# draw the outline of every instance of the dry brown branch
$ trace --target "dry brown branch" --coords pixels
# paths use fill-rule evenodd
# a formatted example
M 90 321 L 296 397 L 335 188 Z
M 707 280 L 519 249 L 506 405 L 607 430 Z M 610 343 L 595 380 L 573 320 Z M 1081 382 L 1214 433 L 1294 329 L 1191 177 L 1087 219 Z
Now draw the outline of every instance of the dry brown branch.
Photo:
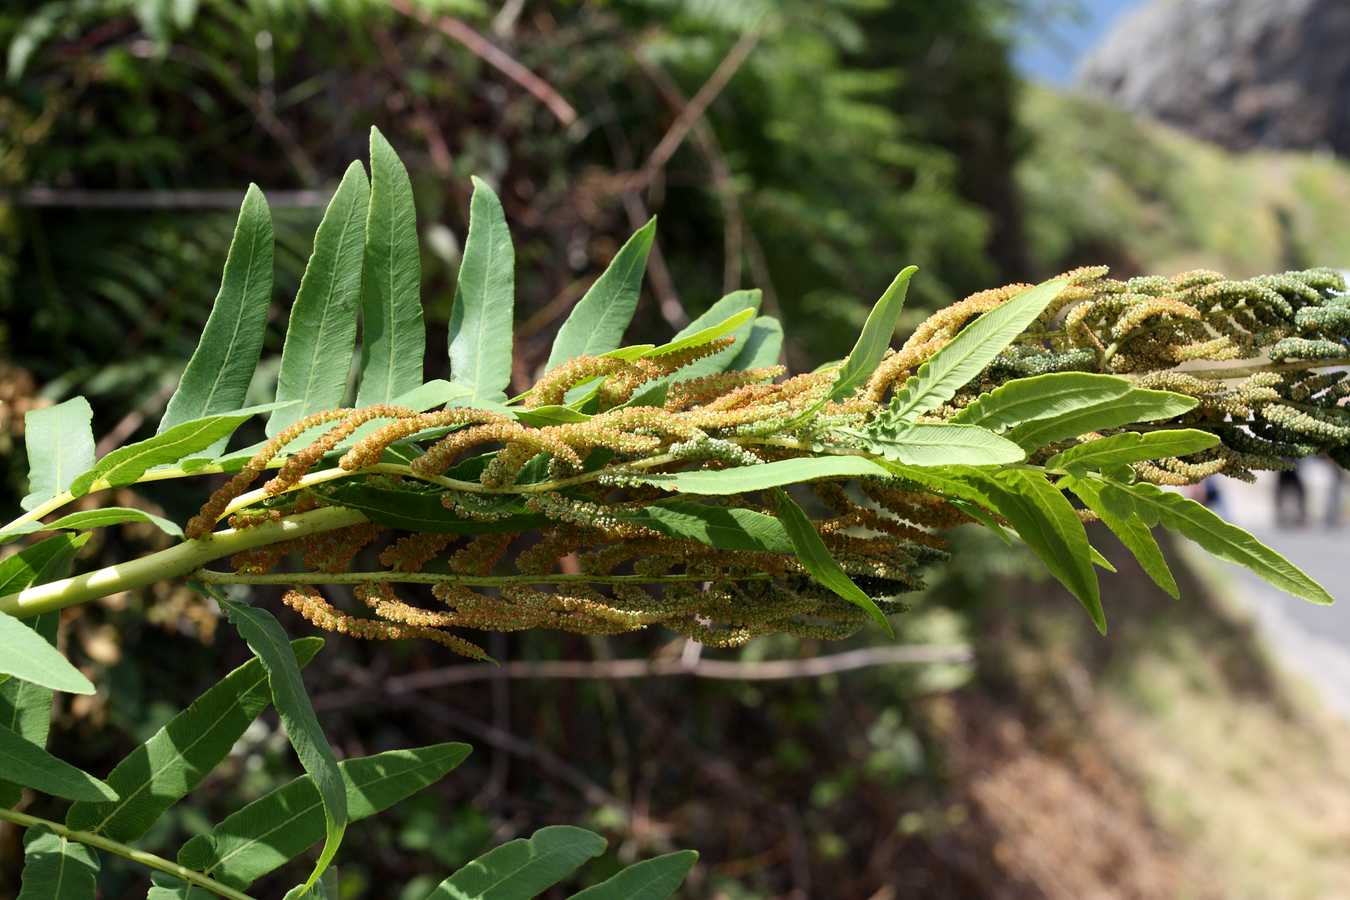
M 700 658 L 688 664 L 682 659 L 628 659 L 589 661 L 515 661 L 496 666 L 471 664 L 450 666 L 386 679 L 374 690 L 383 698 L 481 680 L 504 679 L 612 680 L 683 676 L 721 680 L 756 681 L 812 678 L 870 667 L 897 665 L 960 664 L 972 661 L 972 649 L 965 645 L 912 645 L 873 647 L 801 659 L 749 662 Z M 370 701 L 373 691 L 357 690 L 330 693 L 315 699 L 318 708 L 333 709 Z
M 418 8 L 408 0 L 390 0 L 390 6 L 399 13 L 437 30 L 457 42 L 514 81 L 546 106 L 563 126 L 571 126 L 577 119 L 577 112 L 550 84 L 486 38 L 462 20 L 451 16 L 437 16 Z
M 756 29 L 745 33 L 722 60 L 699 90 L 679 114 L 627 188 L 631 190 L 640 190 L 648 184 L 665 165 L 684 141 L 690 131 L 704 115 L 707 109 L 727 85 L 752 52 L 760 39 L 761 31 Z
M 96 190 L 31 187 L 11 195 L 19 206 L 34 208 L 137 209 L 238 209 L 244 192 L 229 190 Z M 294 191 L 269 191 L 267 196 L 271 208 L 322 208 L 329 202 L 331 192 L 320 190 L 298 190 Z

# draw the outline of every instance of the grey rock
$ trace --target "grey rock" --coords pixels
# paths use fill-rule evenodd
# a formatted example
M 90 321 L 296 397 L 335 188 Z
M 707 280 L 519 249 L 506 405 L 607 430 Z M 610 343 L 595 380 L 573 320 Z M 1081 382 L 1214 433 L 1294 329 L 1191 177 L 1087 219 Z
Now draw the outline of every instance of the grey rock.
M 1079 86 L 1133 111 L 1149 115 L 1190 133 L 1239 151 L 1256 147 L 1327 149 L 1350 157 L 1350 0 L 1152 0 L 1121 20 L 1102 44 L 1085 59 L 1078 73 Z

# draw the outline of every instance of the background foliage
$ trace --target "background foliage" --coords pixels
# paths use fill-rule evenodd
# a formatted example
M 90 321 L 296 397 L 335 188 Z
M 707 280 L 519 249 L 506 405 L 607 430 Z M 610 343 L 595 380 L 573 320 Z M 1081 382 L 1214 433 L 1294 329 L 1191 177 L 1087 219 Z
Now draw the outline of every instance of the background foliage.
M 544 361 L 555 325 L 628 234 L 655 212 L 668 281 L 654 272 L 638 313 L 656 335 L 678 322 L 672 291 L 695 314 L 731 286 L 760 286 L 788 323 L 791 362 L 805 369 L 846 347 L 899 260 L 923 262 L 912 314 L 998 282 L 1043 276 L 1081 261 L 1160 270 L 1209 265 L 1239 274 L 1331 261 L 1345 232 L 1328 226 L 1350 181 L 1338 162 L 1300 157 L 1282 191 L 1240 189 L 1261 161 L 1241 163 L 1089 104 L 1023 91 L 1006 61 L 1012 0 L 879 3 L 851 0 L 775 4 L 772 12 L 695 0 L 552 4 L 425 3 L 406 7 L 459 16 L 546 79 L 579 113 L 570 124 L 459 43 L 401 13 L 363 2 L 135 3 L 104 0 L 0 13 L 11 76 L 0 99 L 0 180 L 20 193 L 0 206 L 0 312 L 4 440 L 15 440 L 26 405 L 84 392 L 97 400 L 96 434 L 145 435 L 193 346 L 216 286 L 241 183 L 297 192 L 277 215 L 279 296 L 293 296 L 331 176 L 364 151 L 366 125 L 377 123 L 410 162 L 421 222 L 425 289 L 433 326 L 445 324 L 467 220 L 469 173 L 492 178 L 512 220 L 519 258 L 520 379 Z M 880 669 L 808 682 L 723 684 L 712 680 L 526 681 L 434 685 L 443 658 L 419 646 L 376 653 L 342 640 L 313 673 L 325 722 L 347 757 L 464 737 L 485 750 L 401 815 L 362 825 L 363 855 L 343 871 L 359 885 L 433 874 L 408 868 L 413 849 L 446 867 L 545 821 L 586 823 L 615 837 L 610 865 L 686 845 L 720 848 L 695 875 L 697 891 L 731 897 L 811 896 L 829 884 L 843 897 L 869 896 L 880 886 L 962 892 L 1028 876 L 1030 850 L 993 876 L 977 863 L 1010 830 L 969 772 L 998 754 L 1064 774 L 988 701 L 1030 709 L 1058 749 L 1084 739 L 1086 706 L 1068 671 L 1107 671 L 1128 682 L 1121 659 L 1157 632 L 1125 620 L 1111 648 L 1082 641 L 1081 625 L 987 609 L 978 600 L 993 584 L 1030 605 L 1044 589 L 1024 580 L 1021 561 L 981 544 L 901 622 L 903 642 L 977 646 L 979 664 Z M 68 627 L 73 653 L 107 691 L 63 709 L 53 746 L 101 772 L 244 656 L 242 646 L 212 642 L 216 625 L 185 592 L 162 588 L 84 612 Z M 264 718 L 227 763 L 232 779 L 207 782 L 203 796 L 258 796 L 292 775 L 275 724 Z M 625 190 L 687 103 L 747 34 L 756 45 L 696 126 L 642 191 Z M 490 646 L 496 658 L 546 660 L 679 653 L 679 647 L 534 634 Z M 166 210 L 129 196 L 118 209 L 92 209 L 26 188 L 231 192 Z M 1129 780 L 1119 769 L 1086 763 L 1069 752 L 1070 805 L 1088 821 Z M 86 559 L 110 561 L 163 540 L 151 529 L 93 541 Z M 1209 630 L 1240 656 L 1243 638 L 1181 611 L 1142 604 L 1140 615 Z M 275 315 L 252 399 L 271 397 L 285 319 Z M 1146 828 L 1101 842 L 1128 860 L 1165 857 Z M 781 639 L 759 641 L 739 654 L 746 661 L 822 650 Z M 205 824 L 173 811 L 152 836 L 167 845 Z M 191 510 L 185 498 L 165 489 L 151 496 L 181 522 Z M 21 454 L 9 454 L 8 508 L 19 500 Z M 1258 670 L 1243 689 L 1269 689 Z M 1085 852 L 1067 827 L 1058 839 Z

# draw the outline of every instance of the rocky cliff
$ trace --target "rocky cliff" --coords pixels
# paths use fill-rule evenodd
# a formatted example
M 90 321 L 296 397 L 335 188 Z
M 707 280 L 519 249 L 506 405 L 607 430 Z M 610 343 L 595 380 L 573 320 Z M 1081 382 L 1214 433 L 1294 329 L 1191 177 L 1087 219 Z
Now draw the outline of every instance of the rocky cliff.
M 1345 0 L 1149 0 L 1141 8 L 1125 17 L 1099 48 L 1085 60 L 1078 77 L 1082 86 L 1132 111 L 1144 113 L 1232 149 L 1263 147 L 1330 150 L 1350 157 L 1350 3 Z

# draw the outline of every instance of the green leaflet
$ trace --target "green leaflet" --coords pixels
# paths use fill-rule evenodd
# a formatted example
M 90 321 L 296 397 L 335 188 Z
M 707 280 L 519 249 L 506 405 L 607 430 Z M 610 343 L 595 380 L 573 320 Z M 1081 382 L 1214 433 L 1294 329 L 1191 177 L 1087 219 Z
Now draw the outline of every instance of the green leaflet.
M 887 414 L 892 420 L 909 421 L 946 403 L 962 387 L 974 378 L 1045 310 L 1067 285 L 1062 279 L 1045 282 L 1022 293 L 979 317 L 962 329 L 952 341 L 919 368 L 918 372 L 904 383 L 891 402 Z
M 894 434 L 848 430 L 846 434 L 864 443 L 867 451 L 906 465 L 919 466 L 968 465 L 980 466 L 1016 463 L 1026 458 L 1022 447 L 980 426 L 931 423 L 915 423 L 900 426 Z
M 999 432 L 1024 423 L 1055 418 L 1083 407 L 1104 403 L 1122 397 L 1131 390 L 1131 383 L 1125 379 L 1112 376 L 1080 372 L 1060 372 L 1012 380 L 988 393 L 982 394 L 951 418 L 952 423 L 978 425 Z
M 325 837 L 324 847 L 305 885 L 312 886 L 336 854 L 349 820 L 347 795 L 338 765 L 315 714 L 302 680 L 299 667 L 281 626 L 269 612 L 217 596 L 217 600 L 267 672 L 273 700 L 290 742 L 322 800 Z
M 446 508 L 441 502 L 442 493 L 384 488 L 366 482 L 353 480 L 335 482 L 314 488 L 315 493 L 327 500 L 362 512 L 372 521 L 400 530 L 471 535 L 520 531 L 539 527 L 548 522 L 546 516 L 526 512 L 491 521 L 470 520 Z
M 496 195 L 486 183 L 475 177 L 468 231 L 449 324 L 451 381 L 469 388 L 474 401 L 503 399 L 511 373 L 514 290 L 514 251 L 502 207 Z
M 105 783 L 52 755 L 48 751 L 7 728 L 0 728 L 0 758 L 3 762 L 3 774 L 8 781 L 54 796 L 72 800 L 116 800 L 117 794 Z M 55 649 L 46 644 L 36 633 L 24 628 L 28 633 L 54 653 Z M 9 648 L 9 635 L 4 635 L 0 640 Z
M 1052 443 L 1100 430 L 1179 416 L 1193 409 L 1199 402 L 1195 399 L 1181 394 L 1158 390 L 1131 389 L 1122 396 L 1095 404 L 1083 406 L 1057 416 L 1017 425 L 1004 435 L 1029 450 L 1034 450 Z
M 0 562 L 0 595 L 12 593 L 34 584 L 42 584 L 65 576 L 76 553 L 89 540 L 89 535 L 62 535 L 41 541 Z M 0 728 L 8 728 L 36 746 L 45 746 L 49 730 L 53 696 L 53 692 L 48 688 L 8 676 L 0 685 Z M 49 612 L 23 622 L 55 648 L 60 612 Z M 11 808 L 20 801 L 22 787 L 0 779 L 0 808 Z
M 1091 558 L 1094 565 L 1107 571 L 1114 574 L 1118 571 L 1112 563 L 1094 547 L 1090 547 Z
M 134 483 L 152 467 L 175 463 L 194 453 L 222 448 L 230 435 L 245 421 L 257 413 L 275 409 L 278 404 L 272 403 L 206 416 L 181 423 L 161 431 L 151 438 L 113 450 L 77 477 L 70 486 L 71 495 L 78 497 L 87 494 L 97 483 L 100 488 L 121 486 Z
M 1004 516 L 1055 577 L 1076 596 L 1088 612 L 1099 631 L 1105 635 L 1106 625 L 1096 573 L 1093 569 L 1091 550 L 1084 528 L 1067 498 L 1039 472 L 1017 469 L 989 473 L 976 469 L 966 469 L 961 477 L 985 492 L 997 511 Z
M 750 332 L 728 370 L 739 371 L 768 367 L 779 364 L 783 346 L 783 329 L 778 320 L 770 316 L 759 316 L 753 322 Z
M 773 492 L 780 521 L 794 546 L 797 558 L 813 579 L 868 614 L 893 639 L 894 631 L 885 615 L 870 597 L 856 585 L 829 552 L 806 513 L 780 488 L 775 488 Z
M 93 849 L 58 835 L 44 827 L 36 826 L 27 830 L 24 836 L 24 861 L 21 890 L 16 900 L 95 900 L 97 893 L 96 877 L 100 870 L 100 862 Z
M 650 344 L 624 346 L 600 355 L 604 357 L 632 361 L 645 357 L 657 349 L 657 345 Z M 667 348 L 672 345 L 668 344 L 661 347 L 666 352 L 670 352 Z
M 0 545 L 25 534 L 47 531 L 69 530 L 80 531 L 130 522 L 139 522 L 152 524 L 171 536 L 182 537 L 182 530 L 178 525 L 167 519 L 138 509 L 119 507 L 105 507 L 65 515 L 50 523 L 32 522 L 0 533 Z
M 1180 599 L 1180 591 L 1160 548 L 1147 525 L 1129 510 L 1122 516 L 1117 505 L 1107 504 L 1101 494 L 1102 484 L 1093 480 L 1068 476 L 1059 482 L 1078 496 L 1085 506 L 1097 514 L 1102 522 L 1133 555 L 1148 576 L 1165 592 L 1175 599 Z
M 550 826 L 538 830 L 528 839 L 516 839 L 493 849 L 468 864 L 446 879 L 426 896 L 425 900 L 530 900 L 567 877 L 587 860 L 598 856 L 605 851 L 606 842 L 602 837 L 586 830 L 569 826 Z
M 421 299 L 421 264 L 414 198 L 407 171 L 390 144 L 374 126 L 370 135 L 371 186 L 365 240 L 362 303 L 361 375 L 356 403 L 358 407 L 390 402 L 422 383 L 426 338 Z
M 222 882 L 241 889 L 295 857 L 325 838 L 325 818 L 321 799 L 310 776 L 302 776 L 273 791 L 227 817 L 206 834 L 192 838 L 181 848 L 176 861 Z M 359 821 L 380 812 L 441 779 L 467 757 L 471 749 L 464 743 L 443 743 L 420 748 L 391 751 L 345 761 L 339 767 L 351 821 Z M 211 896 L 201 888 L 182 888 L 178 897 L 205 900 Z
M 1160 524 L 1187 537 L 1215 556 L 1245 567 L 1272 585 L 1294 596 L 1319 604 L 1329 605 L 1335 600 L 1322 586 L 1279 553 L 1263 544 L 1248 532 L 1223 520 L 1201 504 L 1175 493 L 1165 491 L 1151 484 L 1106 484 L 1101 487 L 1102 501 L 1123 517 L 1133 512 L 1147 526 Z
M 194 789 L 227 755 L 255 718 L 271 701 L 267 671 L 256 657 L 228 674 L 118 763 L 105 780 L 119 796 L 116 801 L 98 803 L 80 802 L 70 807 L 65 823 L 72 829 L 100 833 L 126 843 L 141 838 L 167 809 Z M 298 666 L 304 667 L 324 645 L 322 638 L 309 637 L 290 643 Z
M 696 851 L 685 850 L 667 854 L 637 863 L 627 867 L 606 881 L 572 895 L 571 900 L 668 900 L 680 886 L 697 860 L 699 855 Z
M 865 322 L 859 338 L 839 369 L 831 389 L 819 405 L 823 406 L 824 402 L 841 400 L 849 396 L 871 376 L 881 361 L 893 338 L 906 297 L 910 280 L 917 271 L 917 266 L 908 266 L 899 273 L 874 306 Z
M 1127 432 L 1083 443 L 1052 456 L 1045 464 L 1046 469 L 1098 469 L 1140 461 L 1182 456 L 1208 449 L 1221 443 L 1218 436 L 1196 429 L 1175 429 L 1147 433 Z
M 728 368 L 738 355 L 753 329 L 753 322 L 763 299 L 760 290 L 742 290 L 727 294 L 678 332 L 670 342 L 647 352 L 647 357 L 657 357 L 706 344 L 730 334 L 736 342 L 730 347 L 681 368 L 672 378 L 677 381 L 718 373 Z
M 614 257 L 609 265 L 572 310 L 555 337 L 545 369 L 549 371 L 566 361 L 581 356 L 599 355 L 618 348 L 636 309 L 648 256 L 654 240 L 656 220 L 654 216 L 627 241 Z
M 0 655 L 0 673 L 54 690 L 80 694 L 94 694 L 94 686 L 50 644 L 38 633 L 18 619 L 0 611 L 0 646 L 5 649 Z
M 888 469 L 875 462 L 858 456 L 822 456 L 787 459 L 758 465 L 737 467 L 720 470 L 698 470 L 686 472 L 643 476 L 634 480 L 680 493 L 711 495 L 728 495 L 766 489 L 823 478 L 872 477 L 889 477 Z
M 225 265 L 221 286 L 198 344 L 156 430 L 161 433 L 183 422 L 241 408 L 260 355 L 272 288 L 273 266 L 273 232 L 270 212 L 260 189 L 251 183 L 244 199 Z M 223 447 L 223 439 L 214 452 Z
M 328 206 L 315 235 L 313 249 L 291 310 L 278 377 L 276 401 L 291 404 L 273 411 L 265 430 L 269 437 L 310 413 L 340 407 L 346 397 L 350 360 L 355 343 L 370 188 L 361 162 L 351 162 Z
M 683 501 L 668 501 L 657 505 L 647 506 L 630 516 L 624 516 L 626 521 L 649 528 L 672 537 L 695 540 L 720 549 L 755 551 L 777 553 L 794 553 L 795 547 L 782 524 L 774 517 L 750 509 L 721 507 Z
M 56 405 L 28 411 L 25 415 L 25 439 L 29 468 L 29 493 L 20 504 L 26 511 L 66 490 L 75 477 L 94 463 L 94 440 L 91 427 L 92 411 L 85 397 L 76 397 Z
M 0 561 L 0 596 L 18 592 L 31 585 L 38 584 L 57 578 L 72 559 L 77 551 L 87 541 L 88 536 L 58 535 L 28 546 Z

